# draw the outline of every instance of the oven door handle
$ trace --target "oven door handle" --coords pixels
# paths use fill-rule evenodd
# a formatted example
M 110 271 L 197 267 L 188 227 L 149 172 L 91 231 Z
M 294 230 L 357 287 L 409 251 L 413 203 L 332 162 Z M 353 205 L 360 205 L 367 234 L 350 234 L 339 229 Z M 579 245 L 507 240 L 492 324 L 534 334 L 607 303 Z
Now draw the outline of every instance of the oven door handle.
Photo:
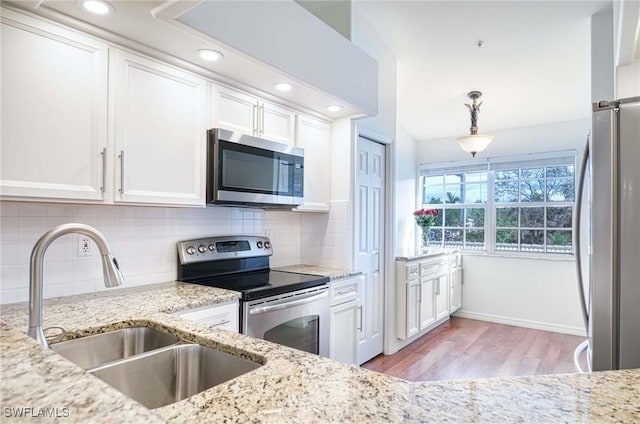
M 300 305 L 311 303 L 320 299 L 328 296 L 328 289 L 325 289 L 322 293 L 318 294 L 313 294 L 305 296 L 295 300 L 284 300 L 280 302 L 267 306 L 257 307 L 249 307 L 249 315 L 254 315 L 277 311 Z

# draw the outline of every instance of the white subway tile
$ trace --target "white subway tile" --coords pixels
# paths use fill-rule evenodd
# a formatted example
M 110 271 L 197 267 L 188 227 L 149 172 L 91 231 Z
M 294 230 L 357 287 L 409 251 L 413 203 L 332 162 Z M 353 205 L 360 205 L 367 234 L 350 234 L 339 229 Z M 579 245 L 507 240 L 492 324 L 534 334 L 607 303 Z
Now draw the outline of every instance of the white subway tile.
M 72 261 L 72 281 L 94 280 L 102 277 L 102 268 L 101 261 L 96 258 L 88 257 L 90 258 L 77 258 Z
M 66 218 L 70 220 L 73 216 L 73 205 L 53 204 L 49 204 L 46 208 L 46 217 L 62 217 Z
M 22 216 L 18 218 L 18 242 L 28 242 L 35 243 L 46 231 L 46 218 L 43 216 L 31 217 L 33 216 Z
M 18 243 L 15 241 L 0 241 L 0 264 L 5 265 L 14 265 L 18 264 Z
M 19 298 L 17 289 L 9 289 L 5 290 L 4 289 L 0 290 L 0 304 L 5 304 L 16 303 L 21 301 Z
M 72 216 L 75 221 L 84 223 L 87 219 L 91 220 L 96 218 L 96 211 L 97 207 L 93 205 L 74 205 L 73 208 Z
M 70 292 L 71 295 L 90 293 L 96 291 L 96 280 L 89 280 L 85 281 L 74 281 L 71 283 Z
M 54 284 L 69 283 L 73 280 L 72 273 L 72 261 L 45 261 L 44 274 L 44 282 L 45 286 L 49 284 Z
M 2 216 L 0 219 L 0 241 L 18 241 L 18 218 L 14 216 Z
M 17 216 L 22 217 L 46 217 L 46 212 L 47 204 L 43 203 L 29 203 L 19 202 L 18 207 Z
M 18 289 L 18 272 L 17 265 L 9 265 L 7 266 L 0 266 L 0 289 L 4 290 L 11 289 Z
M 44 298 L 52 298 L 56 297 L 67 296 L 71 294 L 71 283 L 64 283 L 62 284 L 48 284 L 50 285 L 45 284 L 44 289 Z
M 18 204 L 15 202 L 4 201 L 0 201 L 0 216 L 4 218 L 5 217 L 17 217 L 18 215 Z

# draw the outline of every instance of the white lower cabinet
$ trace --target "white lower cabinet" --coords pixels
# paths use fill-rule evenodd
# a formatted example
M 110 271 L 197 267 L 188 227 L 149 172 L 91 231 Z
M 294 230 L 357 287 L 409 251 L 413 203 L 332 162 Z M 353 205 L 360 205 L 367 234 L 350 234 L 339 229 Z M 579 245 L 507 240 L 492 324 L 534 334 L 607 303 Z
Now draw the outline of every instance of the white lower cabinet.
M 331 299 L 330 322 L 330 358 L 344 363 L 353 364 L 357 364 L 357 353 L 359 336 L 362 326 L 362 308 L 360 304 L 360 286 L 363 276 L 356 277 L 337 280 L 330 283 Z
M 218 328 L 234 332 L 239 332 L 239 303 L 237 300 L 230 302 L 205 306 L 203 307 L 177 312 L 174 314 L 185 319 L 209 325 Z
M 461 307 L 461 279 L 455 276 L 461 276 L 461 260 L 450 261 L 449 255 L 432 258 L 420 258 L 413 260 L 397 260 L 396 267 L 397 301 L 396 305 L 397 313 L 397 338 L 406 339 L 435 327 L 447 319 L 452 311 L 452 302 L 456 302 L 457 308 Z M 455 267 L 459 262 L 460 273 L 456 274 Z M 452 284 L 452 278 L 456 278 L 456 285 Z M 453 258 L 457 258 L 461 256 L 457 254 Z

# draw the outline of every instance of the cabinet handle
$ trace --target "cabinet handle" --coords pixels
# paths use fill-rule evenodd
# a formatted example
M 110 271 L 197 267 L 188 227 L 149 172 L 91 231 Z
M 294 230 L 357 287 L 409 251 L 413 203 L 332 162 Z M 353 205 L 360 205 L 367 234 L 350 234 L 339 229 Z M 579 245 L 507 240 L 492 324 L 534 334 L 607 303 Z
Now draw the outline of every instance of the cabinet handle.
M 120 176 L 120 188 L 119 190 L 121 195 L 122 198 L 124 194 L 125 174 L 125 165 L 124 150 L 121 150 L 119 155 L 121 171 Z
M 258 135 L 259 130 L 258 127 L 259 126 L 258 119 L 258 106 L 259 105 L 255 104 L 253 106 L 253 134 L 254 136 Z
M 361 304 L 359 307 L 358 305 L 359 313 L 359 323 L 357 327 L 358 332 L 359 331 L 362 331 L 363 313 L 363 308 Z
M 260 109 L 259 115 L 258 116 L 258 120 L 259 134 L 262 135 L 264 134 L 264 104 L 261 104 L 259 109 Z
M 337 295 L 343 295 L 352 292 L 356 291 L 357 289 L 356 287 L 352 287 L 346 290 L 338 291 Z
M 106 147 L 103 147 L 102 152 L 101 150 L 102 162 L 102 185 L 100 189 L 102 193 L 105 193 L 106 181 Z
M 230 323 L 230 320 L 223 320 L 215 324 L 211 324 L 211 326 L 217 327 L 218 326 L 226 325 L 226 324 Z

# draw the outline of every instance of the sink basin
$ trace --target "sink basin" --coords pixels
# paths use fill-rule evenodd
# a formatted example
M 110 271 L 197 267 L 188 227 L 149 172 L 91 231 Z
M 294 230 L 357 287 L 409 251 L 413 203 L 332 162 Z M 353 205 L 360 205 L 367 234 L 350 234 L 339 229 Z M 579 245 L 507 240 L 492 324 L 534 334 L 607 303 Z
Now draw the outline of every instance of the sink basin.
M 80 338 L 50 345 L 52 350 L 86 370 L 134 355 L 174 344 L 180 340 L 177 336 L 148 327 L 133 327 Z
M 158 408 L 184 399 L 214 386 L 258 368 L 260 364 L 204 346 L 193 344 L 182 344 L 136 356 L 91 370 L 89 372 L 150 409 Z

